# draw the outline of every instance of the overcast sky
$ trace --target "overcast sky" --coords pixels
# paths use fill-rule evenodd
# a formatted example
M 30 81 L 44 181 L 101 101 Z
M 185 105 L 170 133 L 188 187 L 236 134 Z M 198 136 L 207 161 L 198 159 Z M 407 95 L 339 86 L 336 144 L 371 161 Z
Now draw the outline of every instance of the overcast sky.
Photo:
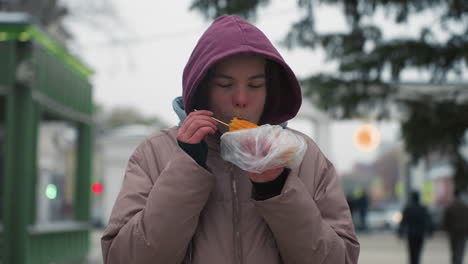
M 177 124 L 177 116 L 173 113 L 171 103 L 175 97 L 181 95 L 183 69 L 198 39 L 210 23 L 202 18 L 200 14 L 188 10 L 190 0 L 166 1 L 132 1 L 116 0 L 115 4 L 122 22 L 109 25 L 112 35 L 121 41 L 117 45 L 109 40 L 109 36 L 77 21 L 69 22 L 77 39 L 77 44 L 74 49 L 78 51 L 85 62 L 95 70 L 93 80 L 95 101 L 108 107 L 123 105 L 135 107 L 147 115 L 155 115 L 171 125 Z M 301 49 L 290 51 L 278 44 L 284 37 L 292 22 L 298 18 L 299 12 L 296 8 L 296 1 L 270 1 L 273 3 L 267 8 L 261 10 L 255 23 L 271 40 L 298 77 L 304 77 L 313 73 L 333 71 L 336 65 L 332 63 L 325 63 L 323 53 L 319 50 L 313 51 Z M 339 171 L 349 170 L 356 161 L 372 161 L 380 149 L 369 153 L 358 151 L 353 144 L 352 137 L 354 130 L 365 121 L 356 120 L 352 121 L 332 122 L 330 133 L 330 158 Z M 316 22 L 318 31 L 342 31 L 347 25 L 338 9 L 322 7 L 316 10 Z M 385 16 L 381 15 L 374 18 L 381 24 L 385 25 L 384 36 L 389 37 L 397 35 L 413 36 L 419 32 L 419 25 L 423 25 L 430 17 L 422 16 L 412 20 L 411 26 L 396 27 L 386 21 Z M 398 140 L 398 125 L 394 122 L 375 123 L 382 135 L 382 141 L 394 142 Z M 310 126 L 292 121 L 290 126 L 303 130 L 308 130 Z M 420 73 L 410 73 L 409 79 L 418 80 L 428 76 Z M 302 131 L 312 136 L 311 131 Z

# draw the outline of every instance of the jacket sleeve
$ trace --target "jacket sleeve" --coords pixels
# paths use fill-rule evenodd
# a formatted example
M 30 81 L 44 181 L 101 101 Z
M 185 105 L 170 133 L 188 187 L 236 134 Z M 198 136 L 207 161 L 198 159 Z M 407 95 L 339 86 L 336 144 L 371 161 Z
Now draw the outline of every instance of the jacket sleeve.
M 288 177 L 280 195 L 263 201 L 255 201 L 256 206 L 272 231 L 284 263 L 297 263 L 352 264 L 357 263 L 359 252 L 359 243 L 356 238 L 349 208 L 343 193 L 337 175 L 333 166 L 323 155 L 315 144 L 309 141 L 309 145 L 300 169 L 293 169 Z
M 134 263 L 142 264 L 173 263 L 181 263 L 184 259 L 187 248 L 196 228 L 200 213 L 205 204 L 214 185 L 214 176 L 208 171 L 200 166 L 174 143 L 173 152 L 163 154 L 171 156 L 164 168 L 156 168 L 159 158 L 155 147 L 148 143 L 143 143 L 130 158 L 121 190 L 113 208 L 110 220 L 101 240 L 102 251 L 105 264 Z

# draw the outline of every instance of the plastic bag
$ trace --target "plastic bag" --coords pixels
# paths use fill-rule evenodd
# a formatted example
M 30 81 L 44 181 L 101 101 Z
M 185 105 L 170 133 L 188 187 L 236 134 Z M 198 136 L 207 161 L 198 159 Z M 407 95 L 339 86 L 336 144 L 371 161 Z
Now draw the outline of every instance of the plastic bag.
M 243 170 L 255 173 L 262 173 L 267 170 L 282 167 L 286 167 L 293 168 L 297 166 L 301 163 L 307 147 L 307 143 L 303 137 L 289 130 L 285 129 L 278 125 L 270 125 L 266 124 L 257 128 L 247 129 L 224 133 L 221 137 L 221 155 L 223 159 L 236 165 Z

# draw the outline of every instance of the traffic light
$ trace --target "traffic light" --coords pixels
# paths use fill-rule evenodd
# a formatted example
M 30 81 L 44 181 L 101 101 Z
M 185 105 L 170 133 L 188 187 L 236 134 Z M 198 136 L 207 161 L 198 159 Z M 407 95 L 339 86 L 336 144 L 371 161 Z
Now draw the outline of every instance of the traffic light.
M 101 183 L 95 182 L 97 183 L 92 184 L 92 187 L 91 188 L 93 193 L 96 194 L 101 194 L 103 191 L 103 187 Z

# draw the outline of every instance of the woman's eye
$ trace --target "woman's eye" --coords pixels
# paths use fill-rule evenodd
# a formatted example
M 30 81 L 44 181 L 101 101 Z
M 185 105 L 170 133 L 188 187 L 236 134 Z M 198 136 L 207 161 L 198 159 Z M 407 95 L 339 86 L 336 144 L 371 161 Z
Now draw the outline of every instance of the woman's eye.
M 228 88 L 232 86 L 232 84 L 230 83 L 217 83 L 216 85 L 222 88 Z
M 256 83 L 254 84 L 249 84 L 250 89 L 251 88 L 255 88 L 253 89 L 257 88 L 260 88 L 264 86 L 266 84 L 262 83 L 257 83 L 259 84 Z

